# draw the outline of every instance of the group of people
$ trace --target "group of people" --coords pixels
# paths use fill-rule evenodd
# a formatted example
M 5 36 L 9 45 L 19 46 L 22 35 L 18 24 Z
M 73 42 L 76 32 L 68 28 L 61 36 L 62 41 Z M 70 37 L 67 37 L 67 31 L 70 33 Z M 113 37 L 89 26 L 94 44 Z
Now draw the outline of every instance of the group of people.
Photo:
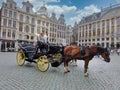
M 119 57 L 120 53 L 120 47 L 116 49 L 114 48 L 112 48 L 110 52 L 111 52 L 111 56 L 112 55 L 116 53 Z

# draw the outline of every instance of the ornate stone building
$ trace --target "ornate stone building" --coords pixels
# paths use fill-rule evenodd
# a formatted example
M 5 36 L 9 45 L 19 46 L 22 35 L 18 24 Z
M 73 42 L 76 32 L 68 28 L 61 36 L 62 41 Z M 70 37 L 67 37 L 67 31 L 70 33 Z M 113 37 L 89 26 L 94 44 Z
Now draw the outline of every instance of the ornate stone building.
M 92 15 L 85 17 L 84 16 L 78 25 L 78 44 L 86 45 L 99 44 L 105 47 L 115 47 L 120 45 L 120 4 L 116 5 L 114 5 L 101 10 L 101 12 L 92 14 Z
M 7 51 L 7 49 L 12 48 L 16 48 L 17 50 L 18 43 L 30 43 L 35 44 L 35 43 L 37 39 L 37 34 L 38 34 L 42 31 L 43 31 L 47 34 L 48 38 L 48 42 L 55 43 L 61 43 L 65 45 L 68 44 L 66 43 L 67 39 L 66 36 L 68 36 L 66 32 L 68 32 L 67 26 L 68 27 L 65 23 L 64 15 L 62 13 L 58 19 L 57 20 L 55 13 L 52 13 L 51 17 L 48 16 L 47 9 L 45 6 L 40 7 L 40 9 L 36 12 L 33 11 L 33 6 L 29 1 L 25 2 L 22 3 L 22 8 L 18 7 L 17 8 L 16 2 L 15 2 L 12 0 L 7 0 L 7 1 L 2 3 L 2 6 L 0 12 L 0 50 L 3 51 Z M 67 42 L 69 43 L 71 42 Z

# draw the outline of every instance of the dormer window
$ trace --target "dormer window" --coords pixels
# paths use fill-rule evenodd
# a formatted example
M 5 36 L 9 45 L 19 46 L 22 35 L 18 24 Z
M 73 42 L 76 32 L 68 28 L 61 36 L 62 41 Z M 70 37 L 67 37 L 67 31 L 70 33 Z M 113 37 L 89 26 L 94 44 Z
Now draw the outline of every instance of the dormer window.
M 13 6 L 11 2 L 10 7 L 11 9 Z
M 29 13 L 30 13 L 30 8 L 28 7 L 26 7 L 26 12 Z

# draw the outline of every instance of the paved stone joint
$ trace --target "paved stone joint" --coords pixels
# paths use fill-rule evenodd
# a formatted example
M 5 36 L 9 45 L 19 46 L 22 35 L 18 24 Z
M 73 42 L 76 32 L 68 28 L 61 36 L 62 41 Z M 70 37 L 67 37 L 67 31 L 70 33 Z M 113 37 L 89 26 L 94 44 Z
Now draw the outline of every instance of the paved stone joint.
M 66 74 L 63 73 L 63 65 L 59 66 L 58 68 L 50 67 L 47 72 L 40 72 L 37 68 L 36 64 L 32 63 L 31 65 L 26 62 L 24 66 L 21 67 L 17 65 L 15 58 L 16 54 L 16 53 L 0 53 L 0 59 L 1 57 L 0 64 L 0 90 L 120 90 L 120 67 L 120 63 L 119 56 L 115 55 L 110 57 L 112 59 L 110 63 L 107 63 L 103 61 L 98 58 L 97 57 L 92 60 L 89 65 L 89 77 L 84 77 L 84 72 L 83 74 L 84 68 L 84 61 L 78 61 L 78 66 L 76 67 L 72 65 L 69 65 L 71 72 Z

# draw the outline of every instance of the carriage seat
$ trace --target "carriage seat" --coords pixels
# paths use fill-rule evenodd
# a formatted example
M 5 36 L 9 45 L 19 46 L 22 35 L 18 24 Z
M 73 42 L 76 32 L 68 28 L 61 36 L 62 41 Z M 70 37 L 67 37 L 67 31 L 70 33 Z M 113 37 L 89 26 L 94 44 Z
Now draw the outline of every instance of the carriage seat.
M 34 45 L 30 44 L 21 44 L 17 45 L 22 49 L 26 51 L 25 52 L 29 53 L 30 52 L 36 52 L 36 47 Z

